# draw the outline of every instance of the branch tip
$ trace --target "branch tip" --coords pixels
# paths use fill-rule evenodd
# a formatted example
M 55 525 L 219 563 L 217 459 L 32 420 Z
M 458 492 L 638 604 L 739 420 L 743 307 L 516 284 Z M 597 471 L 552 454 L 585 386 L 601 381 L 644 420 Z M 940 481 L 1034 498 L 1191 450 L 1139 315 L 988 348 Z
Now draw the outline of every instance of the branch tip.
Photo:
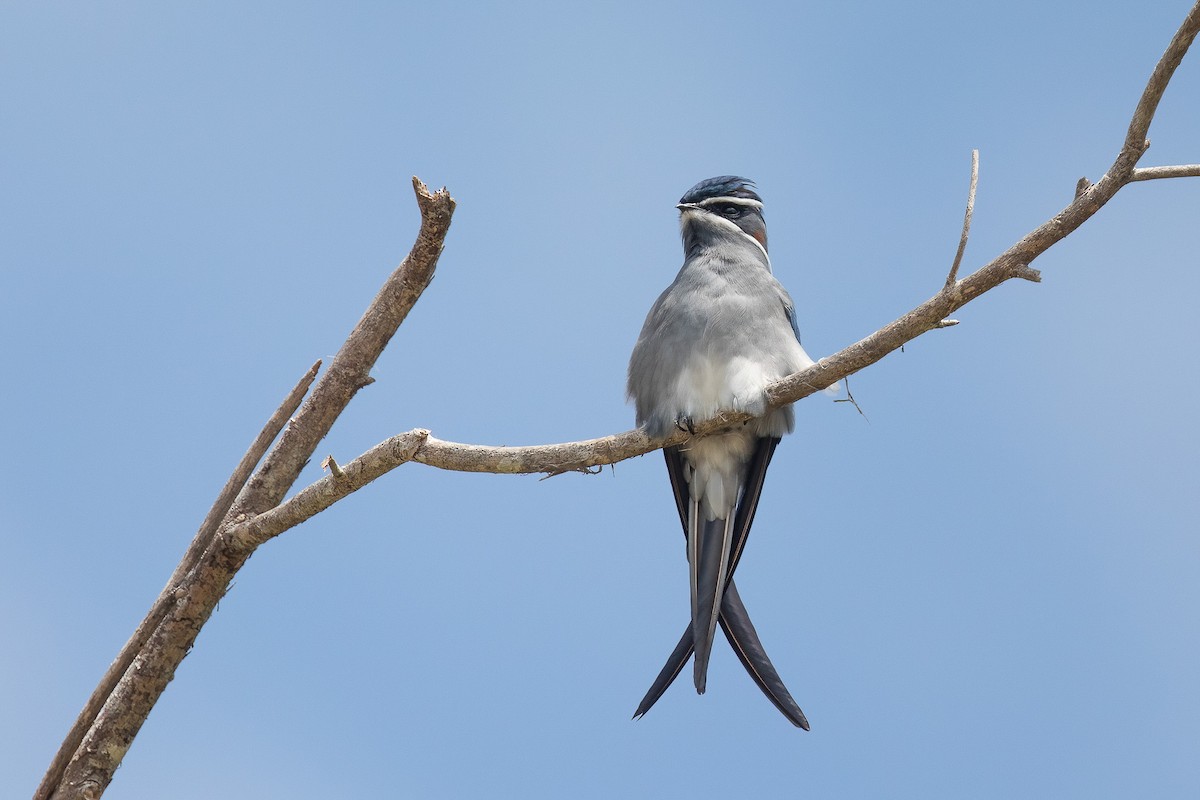
M 436 203 L 445 203 L 449 212 L 453 212 L 457 203 L 450 196 L 448 190 L 445 186 L 433 192 L 429 190 L 428 186 L 416 176 L 412 176 L 412 182 L 418 205 L 423 215 Z
M 971 176 L 968 196 L 960 240 L 956 254 L 945 284 L 948 288 L 955 283 L 960 265 L 965 251 L 969 235 L 976 195 L 978 181 L 979 155 L 978 149 L 972 149 L 972 155 Z
M 1019 278 L 1036 283 L 1041 283 L 1041 274 L 1040 270 L 1032 268 L 1026 264 L 1021 264 L 1013 269 L 1013 277 Z

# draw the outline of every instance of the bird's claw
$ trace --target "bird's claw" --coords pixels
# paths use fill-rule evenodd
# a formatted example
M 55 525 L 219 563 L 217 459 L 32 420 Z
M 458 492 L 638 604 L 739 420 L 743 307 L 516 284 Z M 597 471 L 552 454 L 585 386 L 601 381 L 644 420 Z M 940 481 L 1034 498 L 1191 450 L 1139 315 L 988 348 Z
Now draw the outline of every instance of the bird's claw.
M 693 435 L 695 434 L 694 421 L 690 416 L 680 414 L 682 415 L 677 416 L 675 421 L 676 427 L 680 430 L 684 430 Z

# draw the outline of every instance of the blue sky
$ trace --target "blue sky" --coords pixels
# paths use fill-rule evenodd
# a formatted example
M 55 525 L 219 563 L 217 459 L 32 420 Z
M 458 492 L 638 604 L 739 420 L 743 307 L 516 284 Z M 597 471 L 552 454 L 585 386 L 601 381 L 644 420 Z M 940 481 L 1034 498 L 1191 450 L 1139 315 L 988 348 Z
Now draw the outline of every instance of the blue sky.
M 956 248 L 973 147 L 981 151 L 980 193 L 964 270 L 980 265 L 1068 203 L 1078 177 L 1098 178 L 1113 160 L 1142 86 L 1189 6 L 1177 0 L 1137 8 L 1121 3 L 591 4 L 5 4 L 0 7 L 0 333 L 6 345 L 0 472 L 0 716 L 11 723 L 0 757 L 1 793 L 27 797 L 91 689 L 163 585 L 226 476 L 279 399 L 314 360 L 332 356 L 387 273 L 408 250 L 418 221 L 408 176 L 449 187 L 459 206 L 436 279 L 318 453 L 346 461 L 389 435 L 418 426 L 463 442 L 533 445 L 628 430 L 623 371 L 646 310 L 681 264 L 674 202 L 698 179 L 729 172 L 755 178 L 765 199 L 775 271 L 796 299 L 807 349 L 829 355 L 897 317 L 939 288 Z M 657 454 L 591 476 L 511 477 L 452 474 L 410 464 L 260 550 L 241 573 L 136 741 L 106 797 L 894 797 L 1180 797 L 1200 792 L 1200 525 L 1195 303 L 1200 180 L 1131 185 L 1082 229 L 1037 261 L 1043 284 L 1009 283 L 960 311 L 961 326 L 927 335 L 851 380 L 868 420 L 824 396 L 805 400 L 773 466 L 737 582 L 767 648 L 814 729 L 797 732 L 763 698 L 721 641 L 702 698 L 681 681 L 638 723 L 628 719 L 687 621 L 686 565 L 665 470 Z M 1144 165 L 1200 162 L 1200 53 L 1190 54 L 1160 106 Z

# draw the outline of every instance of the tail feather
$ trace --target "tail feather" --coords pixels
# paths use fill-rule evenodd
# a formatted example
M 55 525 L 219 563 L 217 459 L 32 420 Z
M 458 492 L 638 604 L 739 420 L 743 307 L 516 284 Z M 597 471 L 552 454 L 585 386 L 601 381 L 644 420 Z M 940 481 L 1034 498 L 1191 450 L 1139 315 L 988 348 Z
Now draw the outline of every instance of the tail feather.
M 732 580 L 727 586 L 721 616 L 721 626 L 732 648 L 748 673 L 771 703 L 794 725 L 807 731 L 810 727 L 805 715 L 787 689 L 764 649 Z
M 728 576 L 733 534 L 733 519 L 716 519 L 697 523 L 694 501 L 689 516 L 691 539 L 698 540 L 698 545 L 689 552 L 691 564 L 693 607 L 692 624 L 695 650 L 694 681 L 697 692 L 703 694 L 706 687 L 706 674 Z
M 722 629 L 731 646 L 748 673 L 771 703 L 793 724 L 805 730 L 809 730 L 809 724 L 804 714 L 783 683 L 761 643 L 732 579 L 726 587 L 720 619 Z M 692 627 L 688 624 L 678 644 L 636 710 L 634 718 L 640 718 L 649 711 L 681 672 L 693 654 Z
M 652 685 L 643 698 L 634 714 L 634 719 L 640 718 L 648 712 L 681 672 L 694 652 L 692 627 L 689 623 L 679 642 Z

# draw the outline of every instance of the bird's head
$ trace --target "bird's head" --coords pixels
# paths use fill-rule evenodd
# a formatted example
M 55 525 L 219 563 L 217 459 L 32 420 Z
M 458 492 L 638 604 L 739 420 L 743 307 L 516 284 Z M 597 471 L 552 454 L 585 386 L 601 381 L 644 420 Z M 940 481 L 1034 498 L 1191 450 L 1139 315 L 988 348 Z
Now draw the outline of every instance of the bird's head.
M 692 187 L 681 199 L 677 207 L 681 213 L 681 227 L 686 251 L 691 252 L 693 248 L 727 237 L 730 232 L 737 231 L 753 239 L 766 252 L 767 238 L 762 199 L 754 189 L 754 182 L 738 176 L 721 176 L 704 180 Z

